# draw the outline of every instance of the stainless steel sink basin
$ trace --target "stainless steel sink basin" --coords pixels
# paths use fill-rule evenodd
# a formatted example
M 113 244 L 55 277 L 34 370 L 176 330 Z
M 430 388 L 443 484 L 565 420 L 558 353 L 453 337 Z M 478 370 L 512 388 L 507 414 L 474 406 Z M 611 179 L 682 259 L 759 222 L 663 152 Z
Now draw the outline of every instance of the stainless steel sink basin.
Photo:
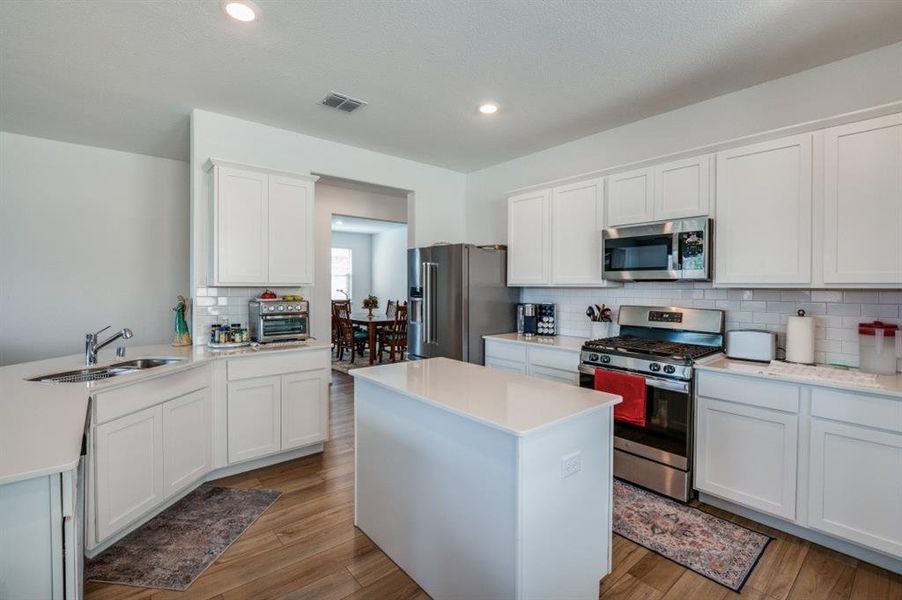
M 27 380 L 44 383 L 81 383 L 101 380 L 137 372 L 147 369 L 182 362 L 183 359 L 173 358 L 143 358 L 123 362 L 104 367 L 92 367 L 42 375 Z
M 140 358 L 111 365 L 111 368 L 143 369 L 147 369 L 172 364 L 183 362 L 183 359 L 175 358 Z

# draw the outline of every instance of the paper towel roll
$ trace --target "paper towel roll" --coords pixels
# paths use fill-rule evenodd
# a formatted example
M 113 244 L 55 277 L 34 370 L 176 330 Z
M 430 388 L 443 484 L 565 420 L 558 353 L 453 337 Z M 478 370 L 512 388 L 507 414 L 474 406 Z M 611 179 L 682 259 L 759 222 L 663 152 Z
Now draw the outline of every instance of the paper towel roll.
M 785 360 L 788 362 L 808 364 L 814 364 L 815 340 L 815 318 L 805 316 L 805 311 L 799 310 L 797 316 L 788 317 Z

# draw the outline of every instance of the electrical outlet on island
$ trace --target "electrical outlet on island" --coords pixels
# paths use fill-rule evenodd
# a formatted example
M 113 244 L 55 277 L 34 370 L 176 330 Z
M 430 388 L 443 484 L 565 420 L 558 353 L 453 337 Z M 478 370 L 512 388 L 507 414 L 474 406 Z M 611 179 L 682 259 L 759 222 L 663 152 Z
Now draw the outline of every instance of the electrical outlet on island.
M 563 456 L 561 460 L 561 478 L 563 479 L 576 474 L 581 470 L 581 451 L 577 451 L 570 454 Z

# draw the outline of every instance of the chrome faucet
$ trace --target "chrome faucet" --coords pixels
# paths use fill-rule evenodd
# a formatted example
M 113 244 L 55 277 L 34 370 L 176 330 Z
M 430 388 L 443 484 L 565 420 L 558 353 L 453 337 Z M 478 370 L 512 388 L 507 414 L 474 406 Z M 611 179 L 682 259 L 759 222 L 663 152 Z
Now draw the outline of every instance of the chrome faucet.
M 134 335 L 131 329 L 124 328 L 111 336 L 103 342 L 98 342 L 98 337 L 100 333 L 110 328 L 110 324 L 95 333 L 87 333 L 85 345 L 85 365 L 92 365 L 97 363 L 97 352 L 101 349 L 119 338 L 128 339 Z

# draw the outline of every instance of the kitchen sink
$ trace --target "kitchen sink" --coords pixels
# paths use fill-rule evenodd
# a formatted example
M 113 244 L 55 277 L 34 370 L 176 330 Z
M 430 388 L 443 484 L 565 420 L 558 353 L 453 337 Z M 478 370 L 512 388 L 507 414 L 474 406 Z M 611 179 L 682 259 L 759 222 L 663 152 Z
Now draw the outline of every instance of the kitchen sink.
M 116 368 L 137 369 L 141 370 L 163 366 L 170 364 L 180 363 L 184 359 L 176 358 L 140 358 L 111 365 L 110 368 Z
M 104 367 L 92 367 L 42 375 L 27 380 L 44 383 L 81 383 L 102 380 L 133 373 L 146 369 L 182 362 L 183 359 L 173 358 L 143 358 L 123 362 Z

